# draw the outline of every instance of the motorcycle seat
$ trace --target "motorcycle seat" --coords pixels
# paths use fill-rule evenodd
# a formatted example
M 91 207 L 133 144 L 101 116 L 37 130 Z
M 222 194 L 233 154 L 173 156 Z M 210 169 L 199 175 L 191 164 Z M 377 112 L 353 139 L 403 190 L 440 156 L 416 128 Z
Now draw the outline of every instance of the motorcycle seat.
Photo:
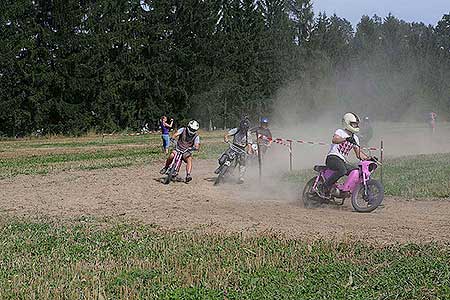
M 314 168 L 315 171 L 320 172 L 325 171 L 323 170 L 327 169 L 327 167 L 322 165 L 315 165 Z

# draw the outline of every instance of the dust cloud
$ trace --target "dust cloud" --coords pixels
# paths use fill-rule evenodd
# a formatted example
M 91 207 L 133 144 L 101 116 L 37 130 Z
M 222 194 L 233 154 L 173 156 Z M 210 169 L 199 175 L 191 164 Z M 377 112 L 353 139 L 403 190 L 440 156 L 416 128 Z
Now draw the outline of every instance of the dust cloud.
M 342 87 L 336 87 L 336 83 L 325 82 L 320 86 L 313 88 L 297 82 L 287 84 L 277 92 L 273 101 L 273 110 L 270 116 L 272 133 L 274 138 L 290 139 L 294 141 L 292 145 L 293 170 L 311 169 L 315 165 L 324 165 L 333 133 L 338 128 L 342 128 L 341 120 L 344 113 L 352 110 L 362 118 L 368 115 L 373 129 L 373 136 L 368 145 L 379 149 L 382 140 L 384 145 L 384 159 L 408 155 L 440 153 L 450 153 L 450 123 L 442 121 L 446 117 L 438 114 L 438 122 L 434 133 L 427 122 L 427 115 L 430 104 L 423 100 L 418 101 L 415 96 L 411 96 L 413 100 L 406 100 L 398 95 L 369 94 L 366 87 L 362 88 L 358 86 L 361 80 L 351 79 L 349 82 L 339 83 Z M 263 162 L 263 174 L 261 182 L 257 181 L 258 175 L 257 166 L 250 168 L 247 175 L 248 181 L 245 188 L 245 194 L 252 199 L 283 199 L 287 201 L 297 201 L 301 188 L 295 184 L 287 182 L 283 177 L 289 170 L 290 159 L 288 146 L 273 143 Z M 397 76 L 397 83 L 401 86 L 400 90 L 409 88 L 413 83 L 409 75 L 403 83 Z M 305 144 L 297 143 L 298 140 L 327 143 L 329 145 Z M 365 151 L 367 154 L 380 157 L 380 150 Z M 356 155 L 350 154 L 349 161 L 353 163 L 357 163 Z M 348 91 L 344 93 L 338 90 L 343 87 Z M 417 104 L 410 105 L 408 101 L 412 101 Z

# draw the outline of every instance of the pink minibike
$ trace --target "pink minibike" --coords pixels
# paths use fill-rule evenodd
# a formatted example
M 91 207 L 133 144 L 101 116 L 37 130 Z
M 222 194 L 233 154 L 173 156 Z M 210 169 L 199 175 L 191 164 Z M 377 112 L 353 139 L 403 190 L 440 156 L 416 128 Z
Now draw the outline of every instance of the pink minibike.
M 358 167 L 350 171 L 344 183 L 338 184 L 334 184 L 331 190 L 329 198 L 321 197 L 317 191 L 321 188 L 326 179 L 330 177 L 335 171 L 329 169 L 325 166 L 315 166 L 314 170 L 320 173 L 308 181 L 303 190 L 302 197 L 305 208 L 317 207 L 323 204 L 330 204 L 343 205 L 345 199 L 351 196 L 353 208 L 358 212 L 370 212 L 376 209 L 382 202 L 384 198 L 384 189 L 382 184 L 378 181 L 371 178 L 371 175 L 380 164 L 377 159 L 374 157 L 369 160 L 363 160 L 359 162 Z M 340 198 L 340 201 L 335 200 Z

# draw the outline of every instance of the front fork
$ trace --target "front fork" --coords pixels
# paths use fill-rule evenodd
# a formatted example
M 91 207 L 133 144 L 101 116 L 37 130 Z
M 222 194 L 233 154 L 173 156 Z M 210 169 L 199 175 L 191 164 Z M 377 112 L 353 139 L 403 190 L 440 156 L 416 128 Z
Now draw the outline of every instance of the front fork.
M 183 158 L 182 159 L 183 154 L 179 153 L 177 156 L 176 167 L 176 172 L 179 173 L 179 169 L 180 170 Z
M 321 173 L 319 173 L 316 177 L 315 181 L 312 188 L 313 190 L 317 190 L 317 186 L 319 181 L 321 177 L 323 177 Z
M 362 197 L 366 200 L 368 200 L 369 194 L 367 183 L 367 182 L 369 179 L 369 178 L 361 169 L 362 177 L 362 183 L 364 187 L 364 197 Z
M 182 158 L 179 156 L 182 156 L 182 154 L 178 152 L 177 152 L 173 158 L 171 164 L 168 169 L 169 170 L 171 170 L 173 166 L 174 168 L 175 166 L 175 171 L 178 173 L 181 166 L 181 164 Z

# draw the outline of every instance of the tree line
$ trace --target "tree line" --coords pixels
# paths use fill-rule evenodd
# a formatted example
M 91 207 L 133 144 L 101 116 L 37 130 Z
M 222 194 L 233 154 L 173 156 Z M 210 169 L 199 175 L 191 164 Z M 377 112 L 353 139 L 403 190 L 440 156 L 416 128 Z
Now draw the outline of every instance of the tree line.
M 407 113 L 416 117 L 429 110 L 437 111 L 442 115 L 450 113 L 450 13 L 443 16 L 436 26 L 406 22 L 391 15 L 384 18 L 363 16 L 355 28 L 345 19 L 335 15 L 315 14 L 310 0 L 31 0 L 2 0 L 0 6 L 0 136 L 27 135 L 42 127 L 46 133 L 78 134 L 91 130 L 102 132 L 139 128 L 146 122 L 153 126 L 162 114 L 167 114 L 182 122 L 190 117 L 198 118 L 204 128 L 211 123 L 218 127 L 232 126 L 243 113 L 255 118 L 283 110 L 300 120 L 314 119 L 325 109 L 364 111 L 378 119 L 398 120 Z

